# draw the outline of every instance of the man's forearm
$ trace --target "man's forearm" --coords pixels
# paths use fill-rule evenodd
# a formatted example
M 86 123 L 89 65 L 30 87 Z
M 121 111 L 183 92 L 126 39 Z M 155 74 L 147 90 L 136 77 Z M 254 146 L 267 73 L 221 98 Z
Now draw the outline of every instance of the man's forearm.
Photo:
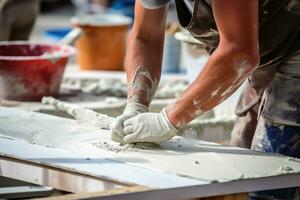
M 142 104 L 148 106 L 152 99 L 157 88 L 160 79 L 162 62 L 163 48 L 164 36 L 158 38 L 154 41 L 149 40 L 145 40 L 134 35 L 130 36 L 128 50 L 125 61 L 125 68 L 127 73 L 128 87 L 128 102 L 134 101 Z
M 234 49 L 227 48 L 225 49 L 217 49 L 213 55 L 212 55 L 203 71 L 192 85 L 178 98 L 176 102 L 167 107 L 167 113 L 170 120 L 176 127 L 181 128 L 196 117 L 213 108 L 222 102 L 227 98 L 232 95 L 248 76 L 255 67 L 258 61 L 254 56 L 250 56 Z
M 127 73 L 128 89 L 128 102 L 133 102 L 140 103 L 146 106 L 149 105 L 156 89 L 160 79 L 163 49 L 165 27 L 167 8 L 167 6 L 157 9 L 152 10 L 146 9 L 141 5 L 140 1 L 136 1 L 135 6 L 135 18 L 133 27 L 129 37 L 127 51 L 125 59 L 125 68 Z

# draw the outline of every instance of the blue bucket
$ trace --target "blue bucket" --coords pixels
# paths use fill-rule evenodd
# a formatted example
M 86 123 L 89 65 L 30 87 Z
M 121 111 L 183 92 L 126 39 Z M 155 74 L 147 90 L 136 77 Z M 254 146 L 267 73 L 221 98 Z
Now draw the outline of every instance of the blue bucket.
M 73 29 L 69 28 L 57 28 L 55 29 L 49 29 L 45 31 L 44 30 L 43 37 L 44 41 L 54 43 L 59 41 L 65 36 Z

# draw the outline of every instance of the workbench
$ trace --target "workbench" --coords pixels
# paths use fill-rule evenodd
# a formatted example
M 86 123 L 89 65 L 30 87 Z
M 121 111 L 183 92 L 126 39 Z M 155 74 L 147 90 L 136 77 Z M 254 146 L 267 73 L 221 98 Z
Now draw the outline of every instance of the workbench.
M 109 130 L 98 130 L 92 127 L 88 127 L 73 120 L 44 114 L 25 111 L 17 109 L 0 107 L 0 175 L 41 185 L 50 186 L 57 189 L 70 192 L 75 194 L 59 197 L 63 199 L 93 198 L 114 199 L 184 199 L 220 196 L 234 194 L 231 199 L 247 199 L 246 192 L 289 187 L 300 186 L 300 160 L 293 158 L 277 155 L 269 155 L 244 149 L 225 146 L 214 143 L 180 137 L 175 137 L 171 140 L 158 146 L 144 144 L 132 146 L 122 146 L 110 140 Z

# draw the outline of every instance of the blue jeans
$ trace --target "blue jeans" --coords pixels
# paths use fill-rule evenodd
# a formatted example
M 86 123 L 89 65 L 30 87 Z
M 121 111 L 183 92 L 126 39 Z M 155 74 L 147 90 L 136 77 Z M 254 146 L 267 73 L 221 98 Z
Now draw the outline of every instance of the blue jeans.
M 258 123 L 255 135 L 253 140 L 252 147 L 253 150 L 262 152 L 271 153 L 276 153 L 298 158 L 300 158 L 300 126 L 292 126 L 275 123 L 261 116 Z M 282 189 L 265 191 L 250 193 L 250 199 L 253 200 L 296 200 L 300 199 L 300 196 L 298 196 L 299 188 L 285 188 L 287 189 Z

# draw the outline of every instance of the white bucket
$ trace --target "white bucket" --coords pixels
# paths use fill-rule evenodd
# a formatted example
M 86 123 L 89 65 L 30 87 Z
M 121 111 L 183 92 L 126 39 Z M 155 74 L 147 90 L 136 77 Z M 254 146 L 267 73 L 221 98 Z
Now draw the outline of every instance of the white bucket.
M 178 73 L 179 71 L 180 49 L 181 49 L 180 44 L 180 40 L 179 42 L 176 38 L 175 40 L 174 34 L 166 34 L 165 37 L 164 47 L 163 58 L 162 69 L 163 73 Z
M 209 57 L 209 56 L 206 51 L 205 48 L 204 44 L 197 40 L 192 37 L 189 33 L 185 32 L 179 32 L 175 34 L 175 38 L 180 41 L 181 41 L 181 46 L 180 67 L 180 71 L 182 72 L 186 72 L 189 80 L 189 82 L 193 82 L 197 77 L 204 67 Z

